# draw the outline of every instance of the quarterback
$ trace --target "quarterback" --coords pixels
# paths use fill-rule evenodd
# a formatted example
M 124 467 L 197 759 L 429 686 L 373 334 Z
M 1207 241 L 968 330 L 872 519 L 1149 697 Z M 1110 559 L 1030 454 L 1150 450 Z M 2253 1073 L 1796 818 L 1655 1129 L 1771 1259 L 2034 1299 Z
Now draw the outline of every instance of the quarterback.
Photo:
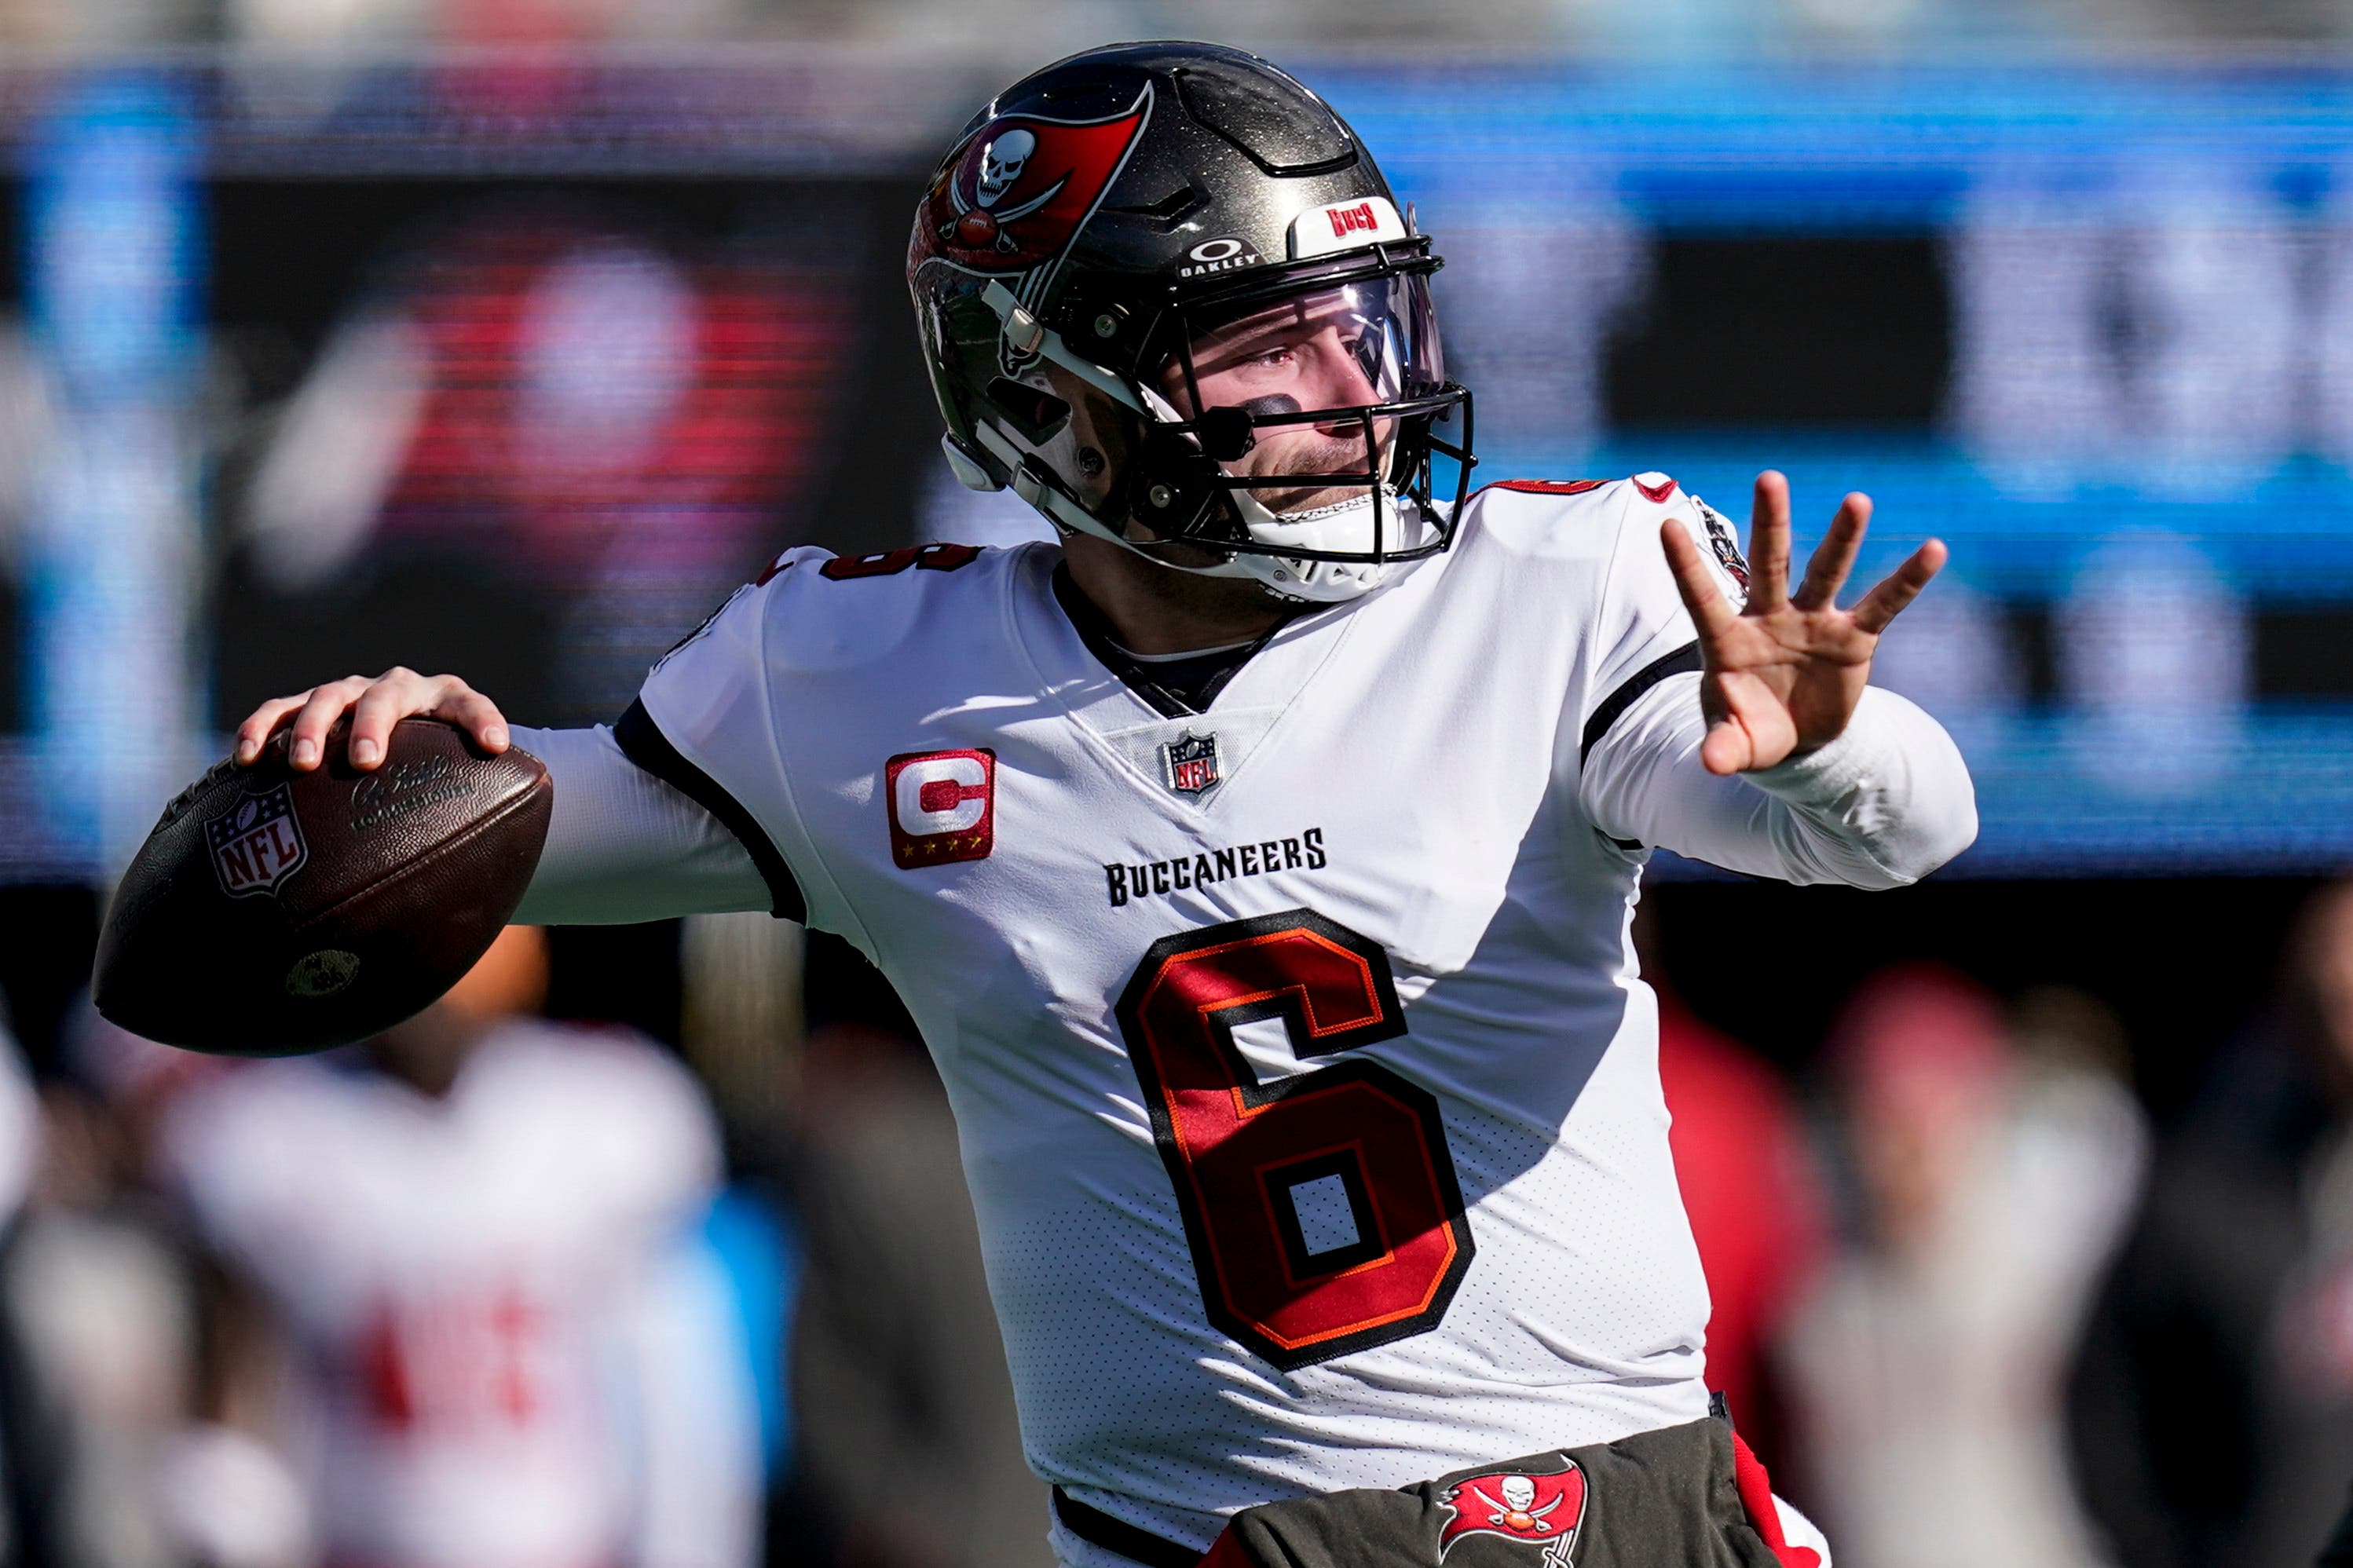
M 915 215 L 907 276 L 956 476 L 974 488 L 1014 489 L 1060 537 L 1001 552 L 942 542 L 853 559 L 791 549 L 662 659 L 614 726 L 512 733 L 492 702 L 453 676 L 358 676 L 263 704 L 237 732 L 241 760 L 289 723 L 294 765 L 316 766 L 339 719 L 353 766 L 375 766 L 397 717 L 434 715 L 542 756 L 556 781 L 554 826 L 520 920 L 610 922 L 757 907 L 847 937 L 889 976 L 920 1026 L 952 1099 L 1031 1464 L 1057 1489 L 1052 1542 L 1067 1564 L 1250 1563 L 1804 1564 L 1827 1560 L 1812 1528 L 1775 1501 L 1699 1377 L 1709 1301 L 1673 1175 L 1656 1062 L 1656 1013 L 1626 934 L 1646 858 L 1658 847 L 1759 877 L 1893 889 L 1964 849 L 1977 828 L 1966 766 L 1933 720 L 1866 680 L 1876 638 L 1943 563 L 1934 542 L 1842 610 L 1869 504 L 1849 496 L 1793 590 L 1787 485 L 1759 479 L 1746 562 L 1727 522 L 1665 476 L 1471 486 L 1472 395 L 1447 376 L 1428 283 L 1441 260 L 1346 124 L 1291 77 L 1237 50 L 1159 42 L 1095 49 L 1034 73 L 976 114 L 938 168 Z

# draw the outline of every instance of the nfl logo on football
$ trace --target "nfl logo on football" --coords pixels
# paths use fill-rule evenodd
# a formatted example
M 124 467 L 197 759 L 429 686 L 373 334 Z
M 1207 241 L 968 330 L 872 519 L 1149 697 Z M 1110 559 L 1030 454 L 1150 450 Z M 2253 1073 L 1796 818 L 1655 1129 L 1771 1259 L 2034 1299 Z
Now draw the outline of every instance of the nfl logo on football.
M 268 893 L 301 868 L 307 858 L 307 847 L 292 807 L 290 788 L 282 784 L 266 792 L 244 798 L 232 811 L 206 822 L 205 831 L 215 870 L 224 890 L 231 896 Z
M 1198 736 L 1188 732 L 1162 746 L 1165 783 L 1175 793 L 1198 797 L 1219 783 L 1216 735 Z

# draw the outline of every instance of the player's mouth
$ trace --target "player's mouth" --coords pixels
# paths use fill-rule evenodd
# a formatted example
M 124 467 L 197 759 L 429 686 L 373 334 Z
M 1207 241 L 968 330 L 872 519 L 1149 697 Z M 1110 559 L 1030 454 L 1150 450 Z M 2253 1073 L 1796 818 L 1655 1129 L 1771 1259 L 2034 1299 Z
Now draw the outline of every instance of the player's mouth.
M 1268 442 L 1251 455 L 1260 460 L 1250 468 L 1251 478 L 1266 478 L 1296 475 L 1322 478 L 1336 474 L 1365 472 L 1366 454 L 1362 439 L 1339 439 L 1320 432 L 1292 435 L 1278 446 Z M 1369 492 L 1367 486 L 1320 484 L 1284 489 L 1250 487 L 1250 492 L 1267 510 L 1278 515 L 1308 511 L 1364 499 Z

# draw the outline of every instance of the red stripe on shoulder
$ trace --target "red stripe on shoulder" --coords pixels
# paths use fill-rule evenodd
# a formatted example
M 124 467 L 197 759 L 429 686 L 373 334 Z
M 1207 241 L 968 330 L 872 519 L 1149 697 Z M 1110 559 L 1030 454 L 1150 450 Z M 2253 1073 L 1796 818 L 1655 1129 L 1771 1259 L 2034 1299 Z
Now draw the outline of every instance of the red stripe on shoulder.
M 1524 493 L 1556 495 L 1573 495 L 1585 493 L 1599 488 L 1609 481 L 1598 479 L 1582 479 L 1565 481 L 1534 479 L 1498 480 L 1483 488 L 1505 489 Z
M 1655 487 L 1646 483 L 1640 476 L 1632 477 L 1631 483 L 1651 501 L 1657 504 L 1664 504 L 1674 492 L 1677 487 L 1675 479 L 1667 476 L 1662 476 L 1663 482 Z

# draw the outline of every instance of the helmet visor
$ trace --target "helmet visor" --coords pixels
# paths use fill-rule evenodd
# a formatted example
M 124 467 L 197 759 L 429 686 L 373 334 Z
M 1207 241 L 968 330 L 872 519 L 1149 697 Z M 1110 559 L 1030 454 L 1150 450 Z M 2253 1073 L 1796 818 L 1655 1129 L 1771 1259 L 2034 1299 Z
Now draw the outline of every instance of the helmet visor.
M 1176 348 L 1160 371 L 1158 391 L 1198 435 L 1234 488 L 1250 490 L 1271 512 L 1295 513 L 1359 500 L 1375 485 L 1392 483 L 1400 419 L 1435 412 L 1423 400 L 1440 397 L 1444 386 L 1442 357 L 1424 275 L 1418 271 L 1369 278 L 1185 312 Z

